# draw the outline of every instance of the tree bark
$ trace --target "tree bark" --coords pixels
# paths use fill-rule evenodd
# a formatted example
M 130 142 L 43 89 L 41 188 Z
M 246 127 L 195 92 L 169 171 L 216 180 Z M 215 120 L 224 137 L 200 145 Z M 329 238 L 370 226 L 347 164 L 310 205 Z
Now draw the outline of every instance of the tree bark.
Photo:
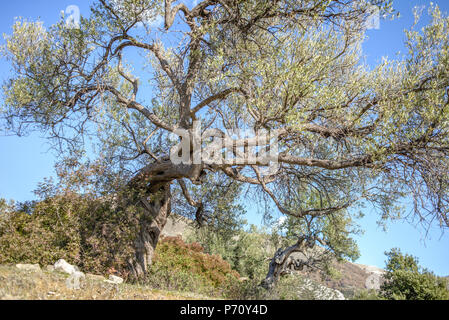
M 297 243 L 283 250 L 282 248 L 278 249 L 275 254 L 270 263 L 268 272 L 266 278 L 262 281 L 261 286 L 268 290 L 270 290 L 274 288 L 278 282 L 281 276 L 286 274 L 292 269 L 297 270 L 301 270 L 304 266 L 303 261 L 298 261 L 291 258 L 291 254 L 295 252 L 302 252 L 305 248 L 305 238 L 300 238 Z
M 165 226 L 171 211 L 171 193 L 170 188 L 171 182 L 159 182 L 149 187 L 148 195 L 141 197 L 140 203 L 143 207 L 143 213 L 139 219 L 139 232 L 134 243 L 134 256 L 129 263 L 131 275 L 136 279 L 140 279 L 144 277 L 152 263 L 153 256 L 162 231 Z
M 127 262 L 131 277 L 138 279 L 142 279 L 148 271 L 152 263 L 153 256 L 162 231 L 166 224 L 171 211 L 171 183 L 177 179 L 188 178 L 192 181 L 197 182 L 201 182 L 201 178 L 204 173 L 201 165 L 174 164 L 168 159 L 150 164 L 140 170 L 138 174 L 132 178 L 128 184 L 129 192 L 126 196 L 125 205 L 138 205 L 142 212 L 138 216 L 137 226 L 138 230 L 133 247 L 133 257 Z

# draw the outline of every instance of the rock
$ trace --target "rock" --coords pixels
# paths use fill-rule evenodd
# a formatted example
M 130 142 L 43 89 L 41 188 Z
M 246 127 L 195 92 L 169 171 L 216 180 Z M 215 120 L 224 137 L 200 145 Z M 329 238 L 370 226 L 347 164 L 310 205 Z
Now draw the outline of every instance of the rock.
M 384 276 L 385 272 L 384 270 L 374 266 L 360 265 L 358 266 L 363 269 L 366 273 L 367 277 L 365 281 L 365 288 L 369 290 L 380 290 L 381 285 L 384 281 Z
M 103 281 L 107 279 L 104 276 L 91 274 L 86 274 L 86 278 L 92 280 L 99 281 Z
M 40 272 L 41 270 L 40 266 L 37 264 L 16 264 L 16 268 L 20 269 L 20 270 L 36 272 Z
M 75 272 L 70 275 L 70 276 L 66 281 L 66 286 L 70 289 L 78 290 L 81 289 L 81 285 L 82 281 L 86 278 L 85 274 L 79 271 L 75 271 Z
M 187 219 L 181 216 L 179 216 L 175 214 L 170 214 L 170 215 L 167 220 L 166 224 L 162 231 L 161 235 L 168 237 L 175 237 L 180 235 L 184 239 L 189 233 L 193 231 L 189 226 L 189 219 Z
M 335 296 L 335 300 L 346 300 L 345 295 L 344 297 L 343 293 L 338 290 L 334 290 Z
M 118 276 L 112 275 L 110 275 L 109 278 L 109 280 L 114 282 L 115 283 L 120 284 L 124 282 L 124 279 Z
M 345 296 L 338 290 L 332 289 L 320 284 L 309 279 L 303 279 L 302 285 L 298 291 L 300 295 L 308 299 L 313 300 L 346 300 Z
M 114 275 L 110 275 L 108 280 L 104 280 L 105 282 L 113 284 L 122 284 L 124 281 L 124 279 L 120 277 Z
M 372 272 L 374 273 L 370 273 L 365 282 L 365 288 L 369 290 L 380 290 L 381 286 L 382 283 L 384 282 L 383 273 L 378 273 Z
M 54 270 L 60 272 L 70 274 L 74 274 L 74 273 L 79 271 L 76 267 L 70 264 L 63 259 L 59 259 L 54 265 Z
M 386 271 L 382 269 L 374 266 L 365 265 L 361 264 L 355 264 L 358 266 L 362 269 L 367 273 L 377 273 L 384 274 L 385 272 Z

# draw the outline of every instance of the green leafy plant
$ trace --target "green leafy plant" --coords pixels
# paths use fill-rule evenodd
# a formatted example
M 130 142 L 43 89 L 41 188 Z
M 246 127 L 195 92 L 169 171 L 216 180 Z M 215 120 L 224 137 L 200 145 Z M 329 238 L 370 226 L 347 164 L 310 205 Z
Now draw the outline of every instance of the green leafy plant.
M 447 288 L 447 280 L 437 276 L 430 271 L 421 267 L 418 262 L 417 258 L 407 254 L 402 254 L 399 249 L 393 249 L 386 253 L 388 259 L 386 267 L 385 281 L 381 287 L 381 296 L 390 300 L 449 300 L 449 292 Z
M 156 250 L 153 263 L 149 272 L 146 278 L 146 282 L 152 286 L 163 289 L 194 292 L 212 295 L 223 295 L 227 288 L 238 281 L 239 275 L 236 271 L 232 270 L 230 265 L 219 256 L 204 253 L 203 247 L 199 244 L 194 242 L 189 244 L 185 243 L 180 237 L 164 237 L 160 242 Z

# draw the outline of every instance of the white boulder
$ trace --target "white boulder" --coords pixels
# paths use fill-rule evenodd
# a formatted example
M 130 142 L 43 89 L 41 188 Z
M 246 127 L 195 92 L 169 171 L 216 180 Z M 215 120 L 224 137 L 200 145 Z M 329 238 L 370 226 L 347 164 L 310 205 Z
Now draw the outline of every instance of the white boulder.
M 79 271 L 75 271 L 75 272 L 70 275 L 70 276 L 66 281 L 66 286 L 70 289 L 78 290 L 81 289 L 81 284 L 83 280 L 85 280 L 86 277 L 84 273 Z
M 120 277 L 114 275 L 110 275 L 108 280 L 104 280 L 105 282 L 113 284 L 122 284 L 124 281 L 124 279 Z
M 40 272 L 41 270 L 40 266 L 37 264 L 16 264 L 16 268 L 17 268 L 21 270 L 35 272 Z
M 54 265 L 54 270 L 60 272 L 69 274 L 73 274 L 78 271 L 79 271 L 76 267 L 70 264 L 63 259 L 59 259 Z

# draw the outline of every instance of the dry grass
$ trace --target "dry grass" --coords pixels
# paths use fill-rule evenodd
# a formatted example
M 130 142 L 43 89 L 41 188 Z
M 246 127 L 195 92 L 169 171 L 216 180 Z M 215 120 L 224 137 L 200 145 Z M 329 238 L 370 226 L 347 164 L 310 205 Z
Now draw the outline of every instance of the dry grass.
M 118 285 L 107 283 L 99 279 L 94 279 L 87 277 L 81 283 L 81 288 L 77 290 L 71 289 L 66 285 L 67 275 L 55 272 L 42 271 L 38 272 L 33 272 L 20 270 L 12 266 L 0 266 L 0 300 L 188 300 L 199 299 L 206 300 L 206 297 L 188 293 L 167 292 L 160 290 L 155 290 L 144 286 L 125 284 Z

